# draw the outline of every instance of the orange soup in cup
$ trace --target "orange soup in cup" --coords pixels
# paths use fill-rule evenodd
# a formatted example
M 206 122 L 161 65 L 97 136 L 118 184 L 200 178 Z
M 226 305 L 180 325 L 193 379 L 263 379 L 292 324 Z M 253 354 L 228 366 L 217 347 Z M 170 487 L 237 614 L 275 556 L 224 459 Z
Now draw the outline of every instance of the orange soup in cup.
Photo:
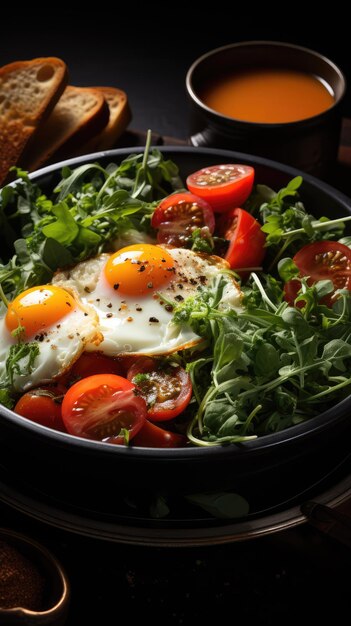
M 202 101 L 210 108 L 217 112 L 232 118 L 251 122 L 268 123 L 282 123 L 293 122 L 315 116 L 330 108 L 335 102 L 333 91 L 327 83 L 315 75 L 296 70 L 282 69 L 256 68 L 223 75 L 209 82 L 205 85 L 201 94 Z

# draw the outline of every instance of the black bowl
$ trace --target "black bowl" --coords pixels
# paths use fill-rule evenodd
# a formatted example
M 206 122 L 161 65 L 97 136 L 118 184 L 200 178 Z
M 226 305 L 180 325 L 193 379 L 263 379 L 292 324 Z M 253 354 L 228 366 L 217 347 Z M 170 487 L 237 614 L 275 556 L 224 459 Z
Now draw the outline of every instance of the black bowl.
M 289 429 L 238 445 L 207 448 L 164 449 L 130 448 L 81 439 L 40 426 L 0 406 L 0 473 L 2 481 L 21 491 L 61 509 L 91 513 L 106 520 L 132 511 L 135 502 L 143 508 L 155 494 L 171 494 L 175 501 L 184 494 L 217 490 L 234 490 L 248 499 L 253 513 L 283 502 L 320 481 L 343 459 L 349 449 L 349 439 L 351 398 L 347 398 L 318 416 Z M 165 147 L 161 150 L 179 165 L 182 178 L 202 167 L 222 162 L 240 162 L 254 165 L 257 174 L 256 180 L 278 189 L 300 172 L 289 167 L 258 157 L 221 150 Z M 351 214 L 351 202 L 342 193 L 308 175 L 305 174 L 301 194 L 309 210 L 317 215 L 341 216 Z M 80 157 L 64 163 L 74 167 L 84 163 L 98 160 L 105 165 L 113 161 L 120 161 L 131 152 L 128 148 Z M 40 170 L 31 176 L 44 190 L 52 189 L 58 181 L 63 162 Z

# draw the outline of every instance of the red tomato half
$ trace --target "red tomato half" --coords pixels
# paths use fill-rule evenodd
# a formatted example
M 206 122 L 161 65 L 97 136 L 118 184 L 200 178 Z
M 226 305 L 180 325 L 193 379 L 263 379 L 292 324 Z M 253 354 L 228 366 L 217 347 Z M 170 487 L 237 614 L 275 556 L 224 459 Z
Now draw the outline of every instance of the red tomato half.
M 133 445 L 141 447 L 162 448 L 170 448 L 185 447 L 187 443 L 187 439 L 185 436 L 163 429 L 147 420 L 146 421 L 142 428 L 133 439 Z
M 294 305 L 294 302 L 298 295 L 298 293 L 301 287 L 301 284 L 299 280 L 292 279 L 286 282 L 283 289 L 284 293 L 284 298 L 289 304 Z M 301 301 L 296 304 L 297 308 L 302 308 L 305 304 Z
M 164 421 L 172 419 L 184 411 L 190 401 L 192 394 L 192 386 L 189 374 L 181 367 L 163 366 L 155 359 L 147 357 L 141 357 L 132 365 L 127 375 L 128 380 L 132 381 L 137 387 L 141 395 L 146 401 L 148 408 L 148 418 L 153 421 Z
M 63 386 L 58 385 L 56 386 L 34 389 L 25 393 L 18 401 L 14 409 L 16 413 L 34 422 L 59 431 L 66 431 L 62 418 L 61 409 L 61 404 L 62 398 L 66 390 Z
M 117 444 L 124 444 L 124 435 L 119 433 L 124 429 L 128 431 L 131 440 L 141 428 L 145 422 L 147 411 L 146 404 L 143 398 L 135 395 L 134 390 L 136 386 L 124 378 L 111 374 L 101 374 L 82 379 L 73 385 L 65 395 L 62 406 L 62 415 L 64 423 L 69 433 L 81 437 Z
M 308 276 L 307 284 L 311 285 L 318 281 L 327 279 L 332 281 L 335 289 L 346 289 L 351 290 L 351 250 L 345 245 L 336 241 L 319 241 L 307 245 L 300 249 L 293 258 L 294 263 L 298 267 L 301 277 Z M 284 287 L 285 298 L 289 303 L 293 304 L 300 286 L 300 282 L 295 280 L 289 280 Z M 327 306 L 331 306 L 335 300 L 334 294 L 331 294 L 322 300 Z
M 192 194 L 186 192 L 173 194 L 164 199 L 156 209 L 153 215 L 151 223 L 152 227 L 158 229 L 157 238 L 158 243 L 173 245 L 179 247 L 186 246 L 190 238 L 193 231 L 198 228 L 207 227 L 212 235 L 215 227 L 215 221 L 213 211 L 210 205 L 204 200 Z
M 224 212 L 236 207 L 241 207 L 249 196 L 252 190 L 254 181 L 254 169 L 250 166 L 238 164 L 223 164 L 204 168 L 190 175 L 187 179 L 186 183 L 189 190 L 193 193 L 207 201 L 212 207 L 215 212 Z
M 260 266 L 265 255 L 265 235 L 262 231 L 259 223 L 251 214 L 244 210 L 239 208 L 235 208 L 222 217 L 219 221 L 219 231 L 222 236 L 229 241 L 229 246 L 225 256 L 232 269 L 248 269 Z

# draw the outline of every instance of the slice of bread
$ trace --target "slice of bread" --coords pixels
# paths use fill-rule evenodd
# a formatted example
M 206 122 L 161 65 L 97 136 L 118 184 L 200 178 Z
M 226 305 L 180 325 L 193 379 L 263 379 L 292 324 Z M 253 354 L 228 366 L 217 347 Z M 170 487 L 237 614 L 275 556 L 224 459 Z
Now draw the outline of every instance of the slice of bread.
M 127 127 L 131 119 L 131 113 L 126 93 L 120 89 L 112 87 L 101 87 L 93 87 L 102 93 L 109 107 L 110 113 L 110 117 L 108 123 L 101 133 L 92 138 L 78 149 L 76 154 L 85 154 L 96 151 L 100 151 L 109 149 L 113 147 L 118 139 Z
M 49 115 L 65 89 L 68 79 L 67 67 L 63 60 L 53 57 L 39 58 L 28 61 L 20 61 L 12 63 L 0 68 L 0 185 L 7 179 L 9 168 L 14 165 L 24 165 L 24 152 L 35 134 L 43 119 Z
M 57 161 L 72 156 L 78 147 L 97 134 L 105 127 L 109 119 L 109 108 L 101 92 L 93 88 L 88 88 L 68 86 L 49 117 L 42 125 L 35 136 L 35 142 L 32 143 L 31 148 L 26 154 L 26 166 L 31 172 L 49 161 Z

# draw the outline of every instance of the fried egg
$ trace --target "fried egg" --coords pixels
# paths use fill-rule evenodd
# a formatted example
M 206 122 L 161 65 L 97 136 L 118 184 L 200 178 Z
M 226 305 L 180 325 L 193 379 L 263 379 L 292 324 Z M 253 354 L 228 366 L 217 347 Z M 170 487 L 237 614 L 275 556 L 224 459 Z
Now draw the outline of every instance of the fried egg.
M 28 373 L 28 355 L 18 360 L 18 372 L 14 373 L 13 385 L 16 391 L 24 391 L 29 388 L 51 380 L 61 375 L 68 369 L 84 350 L 86 345 L 97 345 L 102 338 L 98 330 L 98 318 L 95 312 L 82 304 L 69 291 L 53 285 L 44 285 L 31 288 L 21 293 L 9 304 L 6 314 L 0 321 L 0 371 L 4 371 L 11 347 L 20 341 L 24 343 L 37 342 L 39 351 Z
M 132 354 L 163 355 L 195 345 L 202 340 L 189 327 L 176 325 L 172 322 L 173 310 L 172 303 L 181 303 L 188 297 L 195 294 L 199 287 L 208 286 L 220 272 L 228 269 L 228 263 L 218 257 L 201 254 L 182 248 L 171 248 L 148 244 L 136 244 L 122 249 L 111 255 L 104 254 L 80 264 L 68 271 L 58 273 L 54 278 L 53 283 L 67 289 L 74 290 L 81 301 L 95 310 L 99 318 L 99 329 L 104 339 L 98 346 L 87 344 L 86 351 L 98 350 L 110 356 L 128 353 Z M 220 306 L 240 308 L 242 295 L 238 286 L 234 279 L 228 277 Z

